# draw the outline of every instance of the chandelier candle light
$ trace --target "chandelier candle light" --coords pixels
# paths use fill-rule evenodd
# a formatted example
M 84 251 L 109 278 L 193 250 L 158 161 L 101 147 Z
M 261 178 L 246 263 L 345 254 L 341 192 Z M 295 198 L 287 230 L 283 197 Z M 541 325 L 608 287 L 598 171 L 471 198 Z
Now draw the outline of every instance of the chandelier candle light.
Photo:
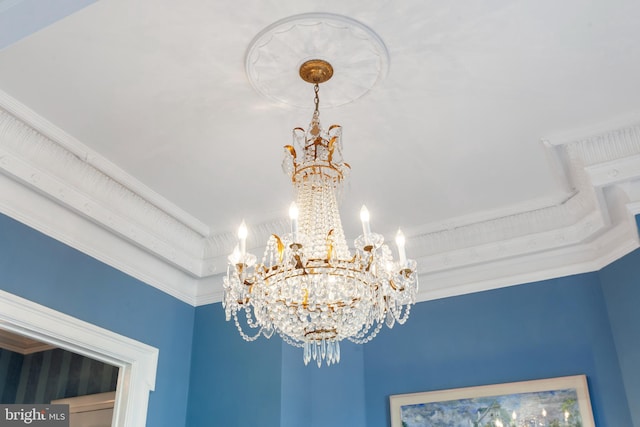
M 224 305 L 227 322 L 233 318 L 242 337 L 250 342 L 262 335 L 269 339 L 275 331 L 289 344 L 303 348 L 303 360 L 306 365 L 313 359 L 320 368 L 323 360 L 328 365 L 340 362 L 340 341 L 346 339 L 361 345 L 375 337 L 385 323 L 391 329 L 396 322 L 403 324 L 408 318 L 411 306 L 415 301 L 418 286 L 415 260 L 406 259 L 404 235 L 399 229 L 396 238 L 399 260 L 395 263 L 390 249 L 381 235 L 371 232 L 369 211 L 363 206 L 360 213 L 363 232 L 354 242 L 355 251 L 351 254 L 345 238 L 338 209 L 337 192 L 351 168 L 342 158 L 341 126 L 334 125 L 325 131 L 319 123 L 319 84 L 328 81 L 333 74 L 333 67 L 324 60 L 309 60 L 300 67 L 300 77 L 314 86 L 315 108 L 309 129 L 293 129 L 293 145 L 285 146 L 284 170 L 291 179 L 296 192 L 296 202 L 290 205 L 291 233 L 283 236 L 272 235 L 268 240 L 262 261 L 258 264 L 255 255 L 246 252 L 247 228 L 243 221 L 238 232 L 239 243 L 230 257 L 224 285 Z M 256 333 L 246 334 L 239 319 L 244 316 L 247 327 Z

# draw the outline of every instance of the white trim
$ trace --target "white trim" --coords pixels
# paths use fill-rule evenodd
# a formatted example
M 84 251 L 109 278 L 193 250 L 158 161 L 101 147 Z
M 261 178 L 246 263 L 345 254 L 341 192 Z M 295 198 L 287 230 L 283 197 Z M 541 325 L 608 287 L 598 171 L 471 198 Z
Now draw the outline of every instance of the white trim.
M 597 271 L 639 247 L 637 231 L 632 224 L 621 224 L 588 243 L 523 255 L 514 258 L 482 263 L 476 265 L 466 266 L 447 271 L 424 272 L 419 275 L 420 287 L 416 301 L 425 301 L 457 296 L 546 280 L 567 276 Z
M 0 107 L 16 119 L 36 131 L 47 139 L 63 148 L 84 162 L 97 170 L 136 195 L 140 195 L 141 199 L 159 208 L 173 219 L 184 224 L 202 235 L 207 235 L 211 232 L 208 226 L 151 189 L 99 154 L 75 138 L 5 92 L 0 89 Z
M 635 111 L 613 119 L 593 124 L 592 125 L 553 134 L 542 140 L 552 146 L 559 146 L 569 144 L 581 140 L 593 137 L 605 133 L 611 132 L 612 130 L 624 128 L 640 123 L 640 111 Z
M 118 384 L 113 427 L 144 427 L 146 423 L 149 392 L 155 389 L 158 354 L 158 349 L 83 321 L 4 291 L 0 291 L 0 326 L 6 329 L 113 365 L 119 367 Z
M 0 193 L 8 195 L 0 201 L 0 211 L 105 263 L 194 306 L 220 301 L 222 296 L 222 277 L 226 269 L 226 258 L 235 243 L 234 233 L 228 231 L 210 235 L 207 226 L 186 215 L 100 156 L 14 99 L 0 91 Z M 520 284 L 524 280 L 538 280 L 558 274 L 586 272 L 604 260 L 612 260 L 638 244 L 624 240 L 619 248 L 591 244 L 626 221 L 611 213 L 623 211 L 625 204 L 640 202 L 640 126 L 635 115 L 614 122 L 627 126 L 611 129 L 611 123 L 573 133 L 570 139 L 557 137 L 544 142 L 554 172 L 561 183 L 559 192 L 545 198 L 435 224 L 418 225 L 409 230 L 407 252 L 417 259 L 421 276 L 437 278 L 439 292 L 444 291 L 439 285 L 450 284 L 447 294 L 478 291 L 497 286 Z M 278 219 L 253 226 L 249 245 L 259 255 L 269 235 L 287 228 L 287 220 Z M 625 229 L 635 239 L 637 226 Z M 612 196 L 618 190 L 624 191 L 626 199 Z M 567 257 L 572 261 L 563 263 L 553 256 Z M 421 295 L 429 299 L 434 292 L 432 288 Z
M 585 167 L 585 169 L 590 178 L 592 185 L 596 187 L 601 187 L 610 186 L 618 183 L 636 179 L 640 168 L 640 155 L 633 155 L 623 158 L 609 161 Z
M 156 200 L 146 198 L 148 194 L 141 194 L 117 181 L 120 176 L 110 176 L 97 169 L 90 160 L 82 157 L 18 119 L 10 113 L 0 108 L 0 171 L 55 201 L 68 210 L 74 211 L 140 247 L 193 275 L 199 275 L 201 270 L 204 236 L 156 205 Z
M 0 173 L 0 193 L 7 196 L 0 199 L 0 212 L 98 260 L 154 287 L 169 295 L 194 306 L 197 282 L 194 277 L 155 256 L 144 248 L 134 244 L 74 211 L 67 208 L 37 191 Z

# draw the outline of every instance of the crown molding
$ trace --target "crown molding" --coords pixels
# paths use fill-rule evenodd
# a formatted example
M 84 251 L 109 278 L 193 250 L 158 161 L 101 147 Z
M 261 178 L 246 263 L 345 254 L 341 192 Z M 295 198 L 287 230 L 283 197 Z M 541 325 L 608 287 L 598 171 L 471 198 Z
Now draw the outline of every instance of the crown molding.
M 155 192 L 148 187 L 96 152 L 90 149 L 84 144 L 47 120 L 0 89 L 0 108 L 31 130 L 75 156 L 87 166 L 96 170 L 135 195 L 139 195 L 141 199 L 163 211 L 170 216 L 202 235 L 208 235 L 210 231 L 208 226 Z
M 198 280 L 190 275 L 154 255 L 144 248 L 138 246 L 72 210 L 21 182 L 16 181 L 0 173 L 0 194 L 11 195 L 11 197 L 0 198 L 0 212 L 94 258 L 189 304 L 194 305 Z
M 56 239 L 192 305 L 208 304 L 222 300 L 222 276 L 226 270 L 226 257 L 236 243 L 233 232 L 211 234 L 207 226 L 170 203 L 78 141 L 4 93 L 0 92 L 0 191 L 11 196 L 0 201 L 0 211 Z M 422 285 L 421 300 L 454 295 L 588 271 L 598 268 L 637 247 L 637 227 L 629 215 L 611 215 L 614 211 L 638 212 L 640 204 L 640 125 L 636 122 L 604 131 L 601 125 L 595 133 L 575 132 L 576 139 L 566 137 L 543 140 L 554 173 L 558 175 L 563 193 L 541 200 L 435 224 L 426 224 L 409 231 L 408 251 L 418 260 Z M 259 251 L 270 234 L 286 231 L 288 220 L 281 218 L 253 226 L 248 248 Z
M 197 220 L 188 218 L 186 214 L 140 184 L 130 185 L 135 180 L 89 150 L 83 150 L 80 143 L 62 131 L 35 114 L 4 94 L 0 99 L 0 170 L 5 174 L 85 217 L 90 219 L 115 233 L 196 277 L 201 274 L 203 245 L 208 227 L 198 224 Z M 28 125 L 24 117 L 33 119 Z M 13 114 L 20 114 L 22 120 Z M 186 222 L 196 225 L 190 227 Z
M 420 273 L 420 288 L 418 301 L 423 301 L 456 296 L 545 280 L 566 276 L 597 271 L 639 247 L 637 232 L 630 220 L 629 222 L 609 229 L 590 242 L 523 254 L 508 258 L 490 260 L 484 263 L 470 264 L 454 269 L 443 271 L 436 270 Z
M 611 133 L 616 130 L 627 129 L 640 122 L 640 110 L 612 118 L 608 120 L 598 122 L 593 124 L 548 135 L 540 140 L 552 146 L 558 146 L 572 144 L 578 141 L 585 140 L 589 140 L 602 135 Z

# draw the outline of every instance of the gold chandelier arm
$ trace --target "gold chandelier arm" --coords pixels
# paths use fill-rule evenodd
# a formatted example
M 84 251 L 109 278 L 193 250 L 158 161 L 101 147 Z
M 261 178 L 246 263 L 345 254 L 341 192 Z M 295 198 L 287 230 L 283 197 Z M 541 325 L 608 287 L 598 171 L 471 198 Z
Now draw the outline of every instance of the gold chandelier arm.
M 282 263 L 284 255 L 284 251 L 285 247 L 281 239 L 278 235 L 272 233 L 272 237 L 276 240 L 277 245 L 278 257 L 279 263 Z
M 328 145 L 328 162 L 329 164 L 333 164 L 333 158 L 335 146 L 335 144 L 338 138 L 337 136 L 333 136 L 329 142 Z
M 291 145 L 285 145 L 284 148 L 287 149 L 295 161 L 296 157 L 297 159 L 297 154 L 295 148 Z

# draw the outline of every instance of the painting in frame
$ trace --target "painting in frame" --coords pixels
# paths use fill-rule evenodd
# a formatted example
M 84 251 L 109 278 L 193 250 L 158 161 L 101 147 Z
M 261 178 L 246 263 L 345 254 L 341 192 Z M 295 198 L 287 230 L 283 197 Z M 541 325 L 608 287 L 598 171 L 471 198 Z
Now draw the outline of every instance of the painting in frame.
M 390 396 L 391 427 L 587 427 L 595 427 L 588 390 L 586 375 L 573 376 L 472 387 Z

